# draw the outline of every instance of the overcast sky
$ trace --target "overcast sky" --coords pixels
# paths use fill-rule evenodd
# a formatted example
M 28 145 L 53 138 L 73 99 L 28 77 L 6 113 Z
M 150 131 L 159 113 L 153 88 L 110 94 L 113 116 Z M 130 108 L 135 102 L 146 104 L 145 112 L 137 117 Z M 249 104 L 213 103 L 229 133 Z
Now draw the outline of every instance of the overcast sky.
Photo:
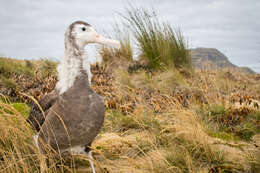
M 46 0 L 42 1 L 30 0 L 0 0 L 0 56 L 5 56 L 24 59 L 25 58 L 59 58 L 63 57 L 64 47 L 64 33 L 67 26 L 75 20 L 82 20 L 87 22 L 94 26 L 97 31 L 110 33 L 112 30 L 112 22 L 118 19 L 117 12 L 123 12 L 129 1 L 123 0 L 79 0 L 75 1 L 67 0 Z M 152 6 L 161 18 L 171 23 L 173 27 L 180 27 L 186 38 L 188 39 L 190 47 L 204 47 L 217 48 L 226 55 L 232 63 L 241 66 L 248 66 L 260 73 L 260 0 L 144 0 L 142 1 L 136 1 L 138 5 L 148 8 Z

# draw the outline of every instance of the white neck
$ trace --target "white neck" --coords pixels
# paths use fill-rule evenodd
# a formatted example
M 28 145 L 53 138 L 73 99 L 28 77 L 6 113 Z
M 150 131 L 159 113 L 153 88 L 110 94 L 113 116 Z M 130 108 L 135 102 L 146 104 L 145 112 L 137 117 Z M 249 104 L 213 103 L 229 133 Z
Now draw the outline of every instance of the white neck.
M 58 71 L 58 81 L 56 87 L 56 88 L 59 92 L 59 94 L 63 94 L 66 91 L 73 85 L 76 78 L 80 73 L 82 69 L 86 71 L 88 75 L 89 81 L 91 81 L 90 64 L 86 55 L 84 51 L 84 47 L 83 46 L 79 47 L 71 42 L 70 40 L 66 39 L 65 40 L 65 55 L 63 59 L 59 65 L 57 69 Z

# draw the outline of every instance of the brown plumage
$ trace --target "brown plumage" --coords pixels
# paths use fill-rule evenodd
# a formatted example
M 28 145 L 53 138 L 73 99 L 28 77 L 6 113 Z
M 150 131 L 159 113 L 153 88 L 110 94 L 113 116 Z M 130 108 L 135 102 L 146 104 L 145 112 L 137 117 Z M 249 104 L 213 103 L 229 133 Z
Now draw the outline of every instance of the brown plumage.
M 40 139 L 42 139 L 44 143 L 48 143 L 53 149 L 63 151 L 70 147 L 79 146 L 84 146 L 90 144 L 99 132 L 103 124 L 104 118 L 104 114 L 105 110 L 103 102 L 99 96 L 93 91 L 89 85 L 87 74 L 83 70 L 81 74 L 75 79 L 74 85 L 61 95 L 59 95 L 56 101 L 50 109 L 43 124 L 39 135 Z M 39 143 L 40 148 L 42 148 L 42 142 Z
M 58 82 L 54 91 L 40 99 L 39 103 L 45 113 L 45 117 L 43 116 L 41 111 L 37 105 L 33 105 L 29 116 L 27 120 L 39 133 L 34 137 L 35 143 L 39 150 L 43 153 L 45 153 L 45 146 L 46 144 L 60 153 L 67 151 L 71 152 L 71 154 L 76 154 L 88 152 L 90 158 L 92 158 L 91 151 L 87 149 L 99 132 L 103 124 L 105 111 L 103 100 L 91 89 L 89 77 L 91 76 L 88 60 L 84 53 L 84 47 L 90 43 L 95 43 L 111 45 L 119 47 L 120 43 L 117 41 L 105 38 L 98 34 L 96 32 L 92 26 L 87 23 L 78 20 L 70 25 L 65 34 L 65 55 L 58 68 Z M 93 173 L 95 172 L 94 166 L 90 159 L 90 162 Z M 44 162 L 41 162 L 41 171 L 44 172 Z
M 37 132 L 40 131 L 40 127 L 41 127 L 45 120 L 45 117 L 47 115 L 48 115 L 49 110 L 51 106 L 55 103 L 58 97 L 58 94 L 56 90 L 53 90 L 53 91 L 49 93 L 46 95 L 42 96 L 38 102 L 39 104 L 39 106 L 36 103 L 33 103 L 31 108 L 30 113 L 27 119 L 27 121 Z M 44 110 L 45 116 L 43 114 L 42 114 L 41 110 L 42 108 L 43 112 Z M 40 105 L 41 106 L 41 109 L 39 108 Z

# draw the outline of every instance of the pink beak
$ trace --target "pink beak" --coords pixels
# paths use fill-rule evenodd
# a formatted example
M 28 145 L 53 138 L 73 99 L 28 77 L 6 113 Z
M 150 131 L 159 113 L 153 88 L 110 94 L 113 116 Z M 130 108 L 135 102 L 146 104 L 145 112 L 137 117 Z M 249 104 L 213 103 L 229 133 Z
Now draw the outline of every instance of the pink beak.
M 98 34 L 97 33 L 96 39 L 96 43 L 103 44 L 104 45 L 111 46 L 116 48 L 120 48 L 121 46 L 120 42 L 116 40 L 106 38 Z

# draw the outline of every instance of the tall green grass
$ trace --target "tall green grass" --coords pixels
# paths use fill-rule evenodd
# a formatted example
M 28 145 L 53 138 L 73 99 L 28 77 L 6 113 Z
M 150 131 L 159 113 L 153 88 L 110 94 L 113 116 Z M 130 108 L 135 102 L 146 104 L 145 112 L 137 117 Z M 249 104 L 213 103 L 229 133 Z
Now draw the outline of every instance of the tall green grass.
M 133 33 L 141 52 L 148 61 L 151 68 L 156 69 L 167 67 L 175 67 L 179 68 L 182 67 L 186 67 L 191 68 L 191 57 L 188 49 L 188 45 L 182 34 L 180 30 L 175 30 L 171 27 L 169 23 L 161 22 L 154 11 L 146 10 L 142 8 L 137 8 L 130 5 L 130 8 L 126 8 L 126 14 L 121 14 L 127 26 Z
M 121 46 L 119 50 L 119 54 L 124 57 L 128 60 L 131 61 L 133 60 L 133 50 L 131 42 L 130 34 L 128 30 L 126 28 L 122 28 L 118 25 L 120 24 L 115 24 L 113 28 L 114 28 L 114 31 L 117 39 L 121 41 L 120 42 Z
M 99 52 L 102 57 L 102 58 L 104 62 L 108 62 L 116 58 L 124 59 L 125 60 L 129 61 L 133 61 L 133 52 L 129 37 L 125 37 L 120 39 L 120 43 L 121 47 L 119 49 L 115 48 L 102 47 Z
M 114 27 L 113 25 L 114 34 L 117 40 L 120 40 L 120 49 L 116 48 L 102 47 L 99 52 L 102 57 L 104 62 L 108 62 L 114 59 L 118 60 L 117 58 L 123 59 L 129 61 L 133 61 L 133 50 L 129 33 L 127 29 L 120 27 L 121 26 L 117 23 L 115 23 Z

